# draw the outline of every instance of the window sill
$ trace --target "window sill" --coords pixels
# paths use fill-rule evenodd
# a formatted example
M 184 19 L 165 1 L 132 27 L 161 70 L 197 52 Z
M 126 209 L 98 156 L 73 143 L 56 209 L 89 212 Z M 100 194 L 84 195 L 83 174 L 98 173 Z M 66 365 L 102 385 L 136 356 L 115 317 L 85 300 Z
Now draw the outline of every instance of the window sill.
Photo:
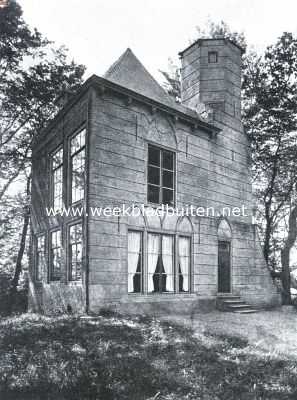
M 80 280 L 74 281 L 76 280 L 69 280 L 68 282 L 67 280 L 67 285 L 74 286 L 82 286 L 83 284 L 84 283 Z
M 190 292 L 162 292 L 164 293 L 158 292 L 160 293 L 128 293 L 128 296 L 137 297 L 142 297 L 140 298 L 149 297 L 154 297 L 175 296 L 184 296 L 189 297 L 196 296 L 196 293 Z
M 162 208 L 163 205 L 165 209 L 167 205 L 168 204 L 164 204 L 152 203 L 148 202 L 143 205 L 146 207 L 150 207 L 155 209 L 160 208 Z M 168 205 L 168 207 L 173 208 L 173 210 L 176 210 L 176 205 Z

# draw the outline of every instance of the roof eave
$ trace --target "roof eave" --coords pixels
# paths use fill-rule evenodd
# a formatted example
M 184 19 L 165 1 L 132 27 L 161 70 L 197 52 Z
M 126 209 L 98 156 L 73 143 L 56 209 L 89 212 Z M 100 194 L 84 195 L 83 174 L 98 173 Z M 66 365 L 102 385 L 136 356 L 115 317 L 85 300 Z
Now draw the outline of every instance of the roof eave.
M 67 112 L 88 90 L 90 87 L 101 88 L 103 87 L 129 97 L 138 101 L 155 107 L 164 112 L 173 116 L 178 116 L 180 120 L 185 121 L 210 134 L 217 134 L 222 130 L 217 127 L 201 120 L 197 117 L 191 116 L 156 100 L 152 99 L 125 87 L 119 85 L 111 81 L 94 74 L 86 80 L 78 91 L 66 104 L 40 133 L 39 137 L 50 131 L 53 127 Z M 36 137 L 32 145 L 34 145 L 37 139 Z
M 171 107 L 163 103 L 159 102 L 144 95 L 127 88 L 119 85 L 97 75 L 93 75 L 90 79 L 92 79 L 92 81 L 96 86 L 103 87 L 110 89 L 127 96 L 133 98 L 138 101 L 145 103 L 151 106 L 154 106 L 160 110 L 172 115 L 173 116 L 178 116 L 180 119 L 195 125 L 208 133 L 217 133 L 221 131 L 219 128 L 201 120 L 197 117 L 191 116 L 181 111 Z

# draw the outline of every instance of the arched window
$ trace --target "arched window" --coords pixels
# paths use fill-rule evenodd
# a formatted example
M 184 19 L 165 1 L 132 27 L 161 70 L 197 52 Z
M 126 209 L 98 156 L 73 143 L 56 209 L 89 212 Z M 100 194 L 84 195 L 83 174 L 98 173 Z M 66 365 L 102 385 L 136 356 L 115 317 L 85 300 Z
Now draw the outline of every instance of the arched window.
M 221 219 L 218 226 L 218 239 L 221 241 L 230 241 L 232 238 L 232 232 L 229 224 L 226 219 Z

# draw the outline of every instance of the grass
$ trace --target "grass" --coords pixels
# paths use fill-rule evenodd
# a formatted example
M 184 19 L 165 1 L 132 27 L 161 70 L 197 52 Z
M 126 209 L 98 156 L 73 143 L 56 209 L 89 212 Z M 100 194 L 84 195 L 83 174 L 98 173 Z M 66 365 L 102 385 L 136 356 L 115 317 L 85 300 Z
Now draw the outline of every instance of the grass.
M 234 336 L 217 335 L 213 331 L 195 336 L 191 329 L 169 322 L 161 321 L 147 317 L 125 317 L 114 314 L 107 314 L 96 319 L 83 319 L 66 316 L 52 318 L 29 314 L 17 317 L 2 319 L 0 323 L 0 400 L 7 400 L 134 400 L 145 400 L 154 398 L 158 400 L 258 400 L 267 399 L 284 400 L 297 398 L 297 367 L 295 359 L 284 358 L 252 348 L 247 340 Z

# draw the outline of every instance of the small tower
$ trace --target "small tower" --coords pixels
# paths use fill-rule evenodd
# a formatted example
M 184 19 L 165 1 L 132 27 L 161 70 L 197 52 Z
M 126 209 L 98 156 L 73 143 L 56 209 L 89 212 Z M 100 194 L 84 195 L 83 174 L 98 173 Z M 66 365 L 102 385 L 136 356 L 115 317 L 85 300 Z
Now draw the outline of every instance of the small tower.
M 241 58 L 243 51 L 238 45 L 225 38 L 217 39 L 200 39 L 187 48 L 183 51 L 179 53 L 181 60 L 182 67 L 181 72 L 181 95 L 182 103 L 190 108 L 198 111 L 201 107 L 201 103 L 211 107 L 215 110 L 219 110 L 231 117 L 240 120 L 241 116 L 241 78 L 242 60 Z

